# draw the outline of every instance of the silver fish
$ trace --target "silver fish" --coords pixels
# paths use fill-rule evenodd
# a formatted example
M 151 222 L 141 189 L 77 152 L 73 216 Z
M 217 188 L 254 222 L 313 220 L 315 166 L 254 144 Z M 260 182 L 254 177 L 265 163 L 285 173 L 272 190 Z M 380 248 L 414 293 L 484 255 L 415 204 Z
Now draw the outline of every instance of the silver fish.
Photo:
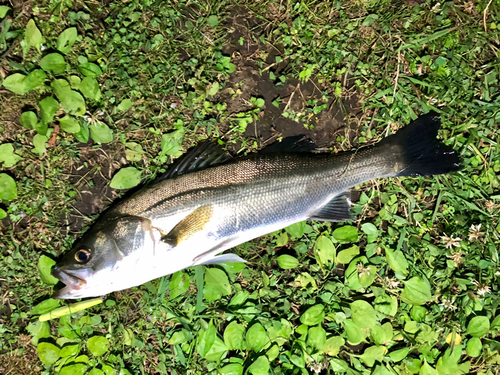
M 98 296 L 140 285 L 151 280 L 192 266 L 231 262 L 245 262 L 238 255 L 220 253 L 239 244 L 304 220 L 342 221 L 353 218 L 350 211 L 349 188 L 376 178 L 387 177 L 442 174 L 460 170 L 460 159 L 454 151 L 436 139 L 440 123 L 436 114 L 431 113 L 421 117 L 395 134 L 384 139 L 376 145 L 338 154 L 297 152 L 288 153 L 267 151 L 239 159 L 226 161 L 224 155 L 210 147 L 186 157 L 168 176 L 116 205 L 100 217 L 95 224 L 60 262 L 53 269 L 52 274 L 67 285 L 53 296 L 64 299 Z M 202 169 L 204 163 L 210 164 L 208 168 Z

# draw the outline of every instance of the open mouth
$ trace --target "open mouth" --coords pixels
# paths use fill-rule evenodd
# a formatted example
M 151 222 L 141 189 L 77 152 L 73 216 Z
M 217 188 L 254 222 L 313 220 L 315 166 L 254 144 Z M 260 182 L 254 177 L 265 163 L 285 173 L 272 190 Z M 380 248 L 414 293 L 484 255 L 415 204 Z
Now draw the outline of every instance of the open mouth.
M 64 298 L 70 295 L 76 291 L 79 290 L 86 285 L 86 281 L 75 276 L 67 271 L 65 271 L 56 266 L 54 266 L 51 271 L 51 275 L 55 277 L 65 284 L 65 287 L 59 290 L 54 293 L 53 298 L 57 299 Z

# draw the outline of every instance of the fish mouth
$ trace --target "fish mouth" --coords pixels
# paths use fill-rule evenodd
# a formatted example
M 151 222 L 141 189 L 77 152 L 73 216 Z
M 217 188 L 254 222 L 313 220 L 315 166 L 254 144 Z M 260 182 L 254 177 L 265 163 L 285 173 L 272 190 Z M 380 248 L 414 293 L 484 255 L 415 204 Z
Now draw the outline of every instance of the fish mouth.
M 66 286 L 61 289 L 54 292 L 52 298 L 58 299 L 62 299 L 71 297 L 71 295 L 80 290 L 87 284 L 86 281 L 76 276 L 68 271 L 65 271 L 58 267 L 54 266 L 51 271 L 51 275 L 61 281 Z

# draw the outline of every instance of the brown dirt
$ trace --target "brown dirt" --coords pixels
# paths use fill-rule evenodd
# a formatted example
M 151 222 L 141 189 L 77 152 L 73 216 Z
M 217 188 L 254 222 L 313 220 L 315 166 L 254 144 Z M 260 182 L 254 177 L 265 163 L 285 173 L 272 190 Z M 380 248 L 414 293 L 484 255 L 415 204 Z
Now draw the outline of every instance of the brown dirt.
M 322 91 L 330 91 L 328 83 L 321 84 L 313 79 L 303 83 L 296 79 L 288 79 L 282 86 L 278 86 L 269 78 L 269 71 L 273 72 L 277 78 L 282 72 L 287 71 L 288 63 L 284 61 L 274 65 L 267 71 L 260 74 L 258 60 L 265 60 L 266 65 L 275 63 L 275 57 L 280 55 L 280 48 L 254 40 L 252 35 L 266 32 L 266 23 L 251 14 L 243 8 L 235 7 L 226 21 L 228 32 L 223 50 L 226 55 L 232 56 L 232 62 L 237 66 L 236 70 L 230 77 L 225 89 L 221 94 L 222 100 L 228 103 L 228 111 L 230 115 L 254 108 L 250 103 L 250 97 L 261 98 L 265 99 L 265 104 L 258 116 L 258 120 L 248 126 L 245 136 L 257 138 L 260 147 L 271 143 L 279 137 L 285 137 L 297 135 L 304 135 L 311 139 L 320 147 L 329 147 L 335 143 L 337 136 L 346 134 L 346 130 L 350 127 L 349 118 L 359 116 L 361 109 L 356 93 L 352 92 L 347 98 L 328 99 L 327 108 L 318 114 L 308 118 L 308 125 L 301 121 L 297 122 L 282 115 L 285 108 L 292 109 L 296 112 L 305 112 L 308 100 L 316 99 L 320 105 L 324 103 Z M 277 98 L 281 98 L 279 107 L 275 107 L 272 103 Z M 286 19 L 286 15 L 276 15 L 281 19 Z M 350 139 L 353 135 L 347 132 Z M 241 37 L 244 44 L 239 43 Z M 236 96 L 232 93 L 237 92 Z

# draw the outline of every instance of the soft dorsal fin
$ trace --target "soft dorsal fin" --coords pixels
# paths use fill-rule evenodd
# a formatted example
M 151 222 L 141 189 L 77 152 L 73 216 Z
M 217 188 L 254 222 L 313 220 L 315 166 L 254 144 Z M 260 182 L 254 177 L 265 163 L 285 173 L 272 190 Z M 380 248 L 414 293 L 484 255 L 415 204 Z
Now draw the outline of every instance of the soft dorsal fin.
M 296 136 L 292 136 L 284 138 L 280 141 L 277 141 L 273 143 L 259 151 L 259 154 L 284 153 L 307 153 L 315 151 L 317 147 L 315 143 L 311 139 L 305 138 L 305 135 L 300 135 Z
M 204 229 L 207 223 L 211 220 L 213 213 L 213 206 L 200 206 L 188 215 L 182 220 L 168 233 L 162 237 L 162 241 L 171 245 L 174 247 L 180 243 Z
M 193 148 L 174 164 L 162 175 L 157 179 L 160 181 L 178 176 L 178 175 L 201 170 L 211 167 L 224 164 L 233 158 L 217 144 L 211 141 L 205 141 L 204 143 Z
M 336 196 L 332 199 L 324 206 L 317 212 L 313 214 L 310 218 L 310 220 L 328 221 L 335 222 L 341 222 L 347 220 L 354 220 L 355 218 L 351 211 L 351 195 L 349 191 L 348 191 Z

